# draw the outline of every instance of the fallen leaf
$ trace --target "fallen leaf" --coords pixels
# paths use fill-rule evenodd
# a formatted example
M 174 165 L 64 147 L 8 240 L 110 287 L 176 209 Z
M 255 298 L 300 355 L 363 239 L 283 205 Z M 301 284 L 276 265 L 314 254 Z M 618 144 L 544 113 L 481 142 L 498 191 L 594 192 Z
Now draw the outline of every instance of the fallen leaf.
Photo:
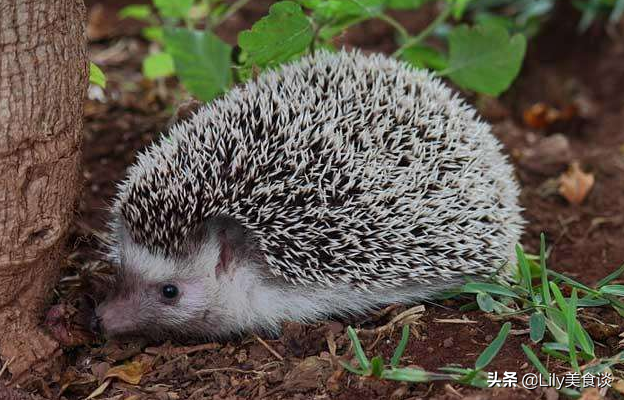
M 88 396 L 85 400 L 89 400 L 94 398 L 102 394 L 110 384 L 111 380 L 109 379 L 110 380 L 106 380 Z
M 317 388 L 321 382 L 326 382 L 330 376 L 332 371 L 329 362 L 326 361 L 314 356 L 311 356 L 306 358 L 285 376 L 283 388 L 286 392 L 290 392 L 303 391 Z
M 127 383 L 135 385 L 139 384 L 140 381 L 143 374 L 147 367 L 141 362 L 134 361 L 123 365 L 116 366 L 108 370 L 104 377 L 104 379 L 110 378 L 114 377 Z
M 567 122 L 578 116 L 578 108 L 574 105 L 566 105 L 560 110 L 541 102 L 539 102 L 526 109 L 523 114 L 523 118 L 525 125 L 535 129 L 545 129 L 557 122 Z
M 573 162 L 569 167 L 568 171 L 561 175 L 559 179 L 560 184 L 559 187 L 559 192 L 570 204 L 579 205 L 583 202 L 594 185 L 595 179 L 593 174 L 583 172 L 578 162 Z
M 73 368 L 70 368 L 62 373 L 61 378 L 59 382 L 60 388 L 59 395 L 63 393 L 68 387 L 82 385 L 92 383 L 97 381 L 96 377 L 90 374 L 80 373 Z

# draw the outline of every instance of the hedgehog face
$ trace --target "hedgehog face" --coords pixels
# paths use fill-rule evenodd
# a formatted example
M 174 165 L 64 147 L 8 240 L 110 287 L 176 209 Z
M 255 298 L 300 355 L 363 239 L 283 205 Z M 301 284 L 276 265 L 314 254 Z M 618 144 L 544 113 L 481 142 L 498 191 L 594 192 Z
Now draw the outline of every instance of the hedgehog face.
M 188 335 L 193 326 L 203 330 L 205 323 L 206 305 L 214 302 L 215 291 L 213 287 L 214 277 L 209 268 L 196 268 L 193 260 L 172 259 L 153 254 L 143 247 L 129 241 L 122 244 L 123 248 L 118 272 L 114 284 L 106 299 L 97 307 L 95 321 L 106 336 L 119 336 L 139 334 L 155 338 L 174 335 L 182 332 Z

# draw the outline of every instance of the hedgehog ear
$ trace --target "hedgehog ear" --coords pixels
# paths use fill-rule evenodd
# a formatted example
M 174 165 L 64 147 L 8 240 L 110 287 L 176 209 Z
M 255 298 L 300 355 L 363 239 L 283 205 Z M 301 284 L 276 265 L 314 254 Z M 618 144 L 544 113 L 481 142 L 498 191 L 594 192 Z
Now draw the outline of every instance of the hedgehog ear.
M 220 248 L 218 262 L 216 266 L 216 275 L 218 276 L 232 268 L 234 258 L 242 252 L 245 246 L 246 241 L 244 229 L 242 225 L 232 218 L 226 217 L 217 217 L 210 222 L 213 227 L 212 231 L 216 235 Z

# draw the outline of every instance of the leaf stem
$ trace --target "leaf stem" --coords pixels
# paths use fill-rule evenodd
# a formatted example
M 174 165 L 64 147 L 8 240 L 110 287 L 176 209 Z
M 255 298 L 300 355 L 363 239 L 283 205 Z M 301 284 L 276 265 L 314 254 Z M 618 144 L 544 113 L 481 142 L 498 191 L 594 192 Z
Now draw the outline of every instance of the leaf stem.
M 230 17 L 247 4 L 250 0 L 237 0 L 236 2 L 232 4 L 222 16 L 221 18 L 220 18 L 216 21 L 215 22 L 213 27 L 217 26 Z
M 390 16 L 382 13 L 376 17 L 381 21 L 385 22 L 390 25 L 401 35 L 404 40 L 406 40 L 410 37 L 408 32 L 397 20 Z
M 446 6 L 438 16 L 434 20 L 434 21 L 418 34 L 418 35 L 407 40 L 392 54 L 393 57 L 397 57 L 401 55 L 406 49 L 415 45 L 419 43 L 427 37 L 440 25 L 445 21 L 446 21 L 451 14 L 452 10 L 451 6 Z

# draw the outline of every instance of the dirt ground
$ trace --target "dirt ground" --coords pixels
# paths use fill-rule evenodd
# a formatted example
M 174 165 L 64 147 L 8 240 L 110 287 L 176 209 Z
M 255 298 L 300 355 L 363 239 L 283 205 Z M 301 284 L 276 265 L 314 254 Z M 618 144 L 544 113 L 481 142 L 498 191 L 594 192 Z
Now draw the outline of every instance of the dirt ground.
M 529 51 L 520 77 L 509 91 L 497 100 L 464 93 L 492 126 L 516 166 L 522 189 L 521 201 L 529 224 L 521 242 L 531 253 L 536 251 L 540 232 L 545 232 L 551 250 L 549 267 L 591 284 L 616 269 L 624 259 L 624 25 L 606 32 L 602 24 L 581 36 L 575 30 L 579 15 L 564 4 L 538 37 L 529 41 Z M 195 344 L 99 343 L 85 334 L 84 341 L 92 344 L 66 348 L 55 373 L 30 382 L 26 389 L 34 393 L 32 398 L 57 398 L 72 399 L 83 399 L 96 389 L 111 366 L 131 361 L 143 368 L 140 382 L 135 385 L 113 378 L 99 399 L 427 399 L 557 399 L 555 390 L 494 389 L 480 390 L 453 384 L 409 384 L 360 378 L 339 368 L 335 355 L 351 357 L 346 329 L 349 324 L 362 328 L 361 338 L 368 354 L 390 357 L 400 337 L 399 329 L 379 329 L 408 307 L 388 308 L 364 320 L 342 320 L 307 326 L 287 324 L 279 338 L 247 336 L 224 343 Z M 147 51 L 147 43 L 140 38 L 137 24 L 117 21 L 113 16 L 122 3 L 90 1 L 91 59 L 103 68 L 110 83 L 104 94 L 94 89 L 87 104 L 83 170 L 85 184 L 72 242 L 72 260 L 65 269 L 66 277 L 75 273 L 76 265 L 94 257 L 89 250 L 95 241 L 91 232 L 103 229 L 107 216 L 107 208 L 126 167 L 133 162 L 136 152 L 152 141 L 167 124 L 173 102 L 172 91 L 141 80 L 140 59 Z M 457 300 L 425 305 L 423 316 L 412 327 L 412 337 L 401 365 L 421 367 L 431 371 L 455 362 L 469 367 L 503 325 L 480 312 L 460 312 Z M 557 193 L 556 180 L 574 160 L 595 176 L 595 184 L 583 205 L 573 206 Z M 512 320 L 514 331 L 488 370 L 524 372 L 533 371 L 519 345 L 529 342 L 525 321 Z M 372 51 L 391 52 L 395 46 L 389 27 L 372 21 L 346 34 L 343 43 Z M 232 43 L 238 30 L 246 28 L 266 12 L 266 1 L 254 1 L 221 27 L 219 34 Z M 540 129 L 527 123 L 524 113 L 539 102 L 558 110 L 573 109 L 573 114 Z M 616 353 L 623 320 L 605 311 L 600 317 L 621 327 L 599 338 L 601 355 Z M 398 15 L 412 33 L 418 30 L 432 13 Z M 564 373 L 553 360 L 543 360 L 552 372 Z

